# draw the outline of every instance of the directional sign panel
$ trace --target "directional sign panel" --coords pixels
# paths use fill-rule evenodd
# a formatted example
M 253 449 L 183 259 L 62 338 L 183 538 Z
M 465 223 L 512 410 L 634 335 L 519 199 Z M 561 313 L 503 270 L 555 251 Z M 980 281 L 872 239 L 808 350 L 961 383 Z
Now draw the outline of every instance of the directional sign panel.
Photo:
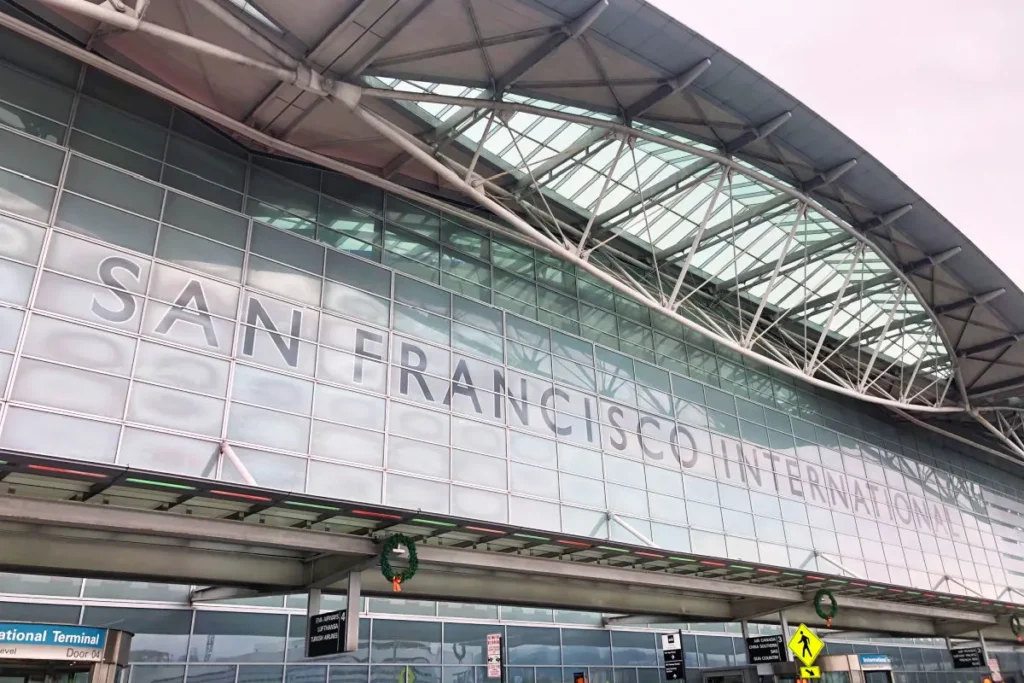
M 307 627 L 306 650 L 307 656 L 311 658 L 338 654 L 343 651 L 343 634 L 345 630 L 345 610 L 341 610 L 312 616 Z
M 975 647 L 963 647 L 950 650 L 954 669 L 967 668 L 980 668 L 985 666 L 983 650 L 979 645 Z
M 819 638 L 804 624 L 800 624 L 794 633 L 788 644 L 789 649 L 793 652 L 794 656 L 807 667 L 811 667 L 824 645 L 823 641 Z
M 486 638 L 486 645 L 487 649 L 486 656 L 487 665 L 486 676 L 489 679 L 500 679 L 502 675 L 501 649 L 501 634 L 488 634 Z
M 679 631 L 673 633 L 666 633 L 661 635 L 662 647 L 664 659 L 664 678 L 668 681 L 685 680 L 685 654 L 683 648 L 682 633 Z
M 804 679 L 821 679 L 821 669 L 817 666 L 804 666 L 799 668 L 799 678 Z
M 746 642 L 747 644 L 748 657 L 751 664 L 770 663 L 782 662 L 785 661 L 784 652 L 785 643 L 782 635 L 768 635 L 748 638 Z

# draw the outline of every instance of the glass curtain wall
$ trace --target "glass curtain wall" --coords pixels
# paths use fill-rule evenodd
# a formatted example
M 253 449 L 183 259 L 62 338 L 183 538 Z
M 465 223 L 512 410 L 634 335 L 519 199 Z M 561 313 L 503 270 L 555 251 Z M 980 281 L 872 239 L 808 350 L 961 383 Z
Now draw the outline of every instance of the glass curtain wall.
M 507 683 L 570 683 L 575 672 L 586 671 L 592 683 L 659 683 L 663 661 L 657 629 L 683 628 L 688 680 L 698 681 L 700 669 L 741 665 L 747 661 L 737 624 L 683 624 L 609 631 L 600 627 L 601 615 L 545 610 L 371 598 L 364 601 L 358 651 L 311 661 L 304 656 L 305 616 L 303 595 L 230 602 L 195 611 L 185 603 L 156 602 L 180 587 L 150 585 L 154 598 L 131 601 L 98 600 L 87 597 L 96 592 L 89 581 L 79 582 L 83 604 L 23 602 L 26 597 L 5 593 L 0 599 L 0 619 L 47 621 L 123 629 L 134 632 L 129 683 L 185 683 L 192 681 L 227 683 L 399 683 L 404 680 L 452 683 L 485 683 L 486 635 L 500 633 L 507 643 Z M 981 683 L 982 671 L 954 671 L 941 639 L 827 640 L 825 654 L 876 653 L 890 655 L 897 683 Z M 1019 653 L 992 648 L 1005 676 L 1019 675 L 1023 664 Z M 779 633 L 777 625 L 751 625 L 752 635 Z M 344 596 L 326 596 L 325 609 L 345 608 Z M 18 578 L 0 574 L 0 589 L 9 590 Z M 124 593 L 138 592 L 143 585 L 124 583 Z
M 837 568 L 812 556 L 814 549 L 831 555 L 860 578 L 930 588 L 943 576 L 955 576 L 974 593 L 995 599 L 1008 586 L 1024 587 L 1020 480 L 928 432 L 904 427 L 865 405 L 818 393 L 745 360 L 621 297 L 559 260 L 458 219 L 329 172 L 252 153 L 181 111 L 19 37 L 4 33 L 0 44 L 0 374 L 5 393 L 0 446 L 239 481 L 241 476 L 215 458 L 218 441 L 228 438 L 257 482 L 275 487 L 498 521 L 633 541 L 621 525 L 598 525 L 609 509 L 666 548 L 833 572 Z

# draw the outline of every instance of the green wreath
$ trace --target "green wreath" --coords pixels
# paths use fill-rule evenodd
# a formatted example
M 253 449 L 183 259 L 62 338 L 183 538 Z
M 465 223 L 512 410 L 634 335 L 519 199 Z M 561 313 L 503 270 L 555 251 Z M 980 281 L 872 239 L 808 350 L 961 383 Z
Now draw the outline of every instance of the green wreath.
M 414 541 L 403 534 L 395 534 L 388 537 L 382 546 L 379 561 L 379 565 L 383 576 L 392 583 L 395 592 L 400 592 L 402 583 L 411 580 L 415 575 L 418 569 L 418 559 L 416 547 Z M 397 574 L 392 567 L 389 555 L 400 547 L 404 547 L 408 554 L 408 565 L 405 570 Z
M 832 593 L 825 589 L 821 589 L 815 594 L 814 601 L 814 607 L 817 615 L 826 621 L 826 626 L 830 627 L 833 619 L 838 613 L 838 602 Z M 830 603 L 828 611 L 823 608 L 822 603 L 823 598 L 827 598 Z
M 1010 627 L 1013 634 L 1019 638 L 1024 632 L 1024 626 L 1021 622 L 1020 615 L 1015 614 L 1010 617 Z

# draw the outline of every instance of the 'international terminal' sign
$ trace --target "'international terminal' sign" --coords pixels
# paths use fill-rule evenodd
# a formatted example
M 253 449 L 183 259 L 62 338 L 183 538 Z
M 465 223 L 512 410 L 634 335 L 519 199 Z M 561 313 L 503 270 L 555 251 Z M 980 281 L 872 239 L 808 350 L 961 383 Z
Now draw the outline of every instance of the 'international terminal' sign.
M 22 623 L 0 623 L 0 659 L 36 659 L 101 661 L 108 632 L 104 629 L 74 626 Z

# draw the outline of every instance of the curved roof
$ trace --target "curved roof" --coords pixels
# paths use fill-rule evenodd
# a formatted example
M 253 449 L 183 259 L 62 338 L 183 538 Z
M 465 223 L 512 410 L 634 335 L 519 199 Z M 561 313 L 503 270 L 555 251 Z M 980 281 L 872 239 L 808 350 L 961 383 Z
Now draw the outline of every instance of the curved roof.
M 983 253 L 879 162 L 787 93 L 678 22 L 640 0 L 182 0 L 136 0 L 146 22 L 82 10 L 86 0 L 42 0 L 16 0 L 98 51 L 261 133 L 416 190 L 483 203 L 528 238 L 633 291 L 634 298 L 790 373 L 889 405 L 922 408 L 1006 401 L 1024 388 L 1024 295 Z M 168 37 L 168 29 L 193 42 Z

